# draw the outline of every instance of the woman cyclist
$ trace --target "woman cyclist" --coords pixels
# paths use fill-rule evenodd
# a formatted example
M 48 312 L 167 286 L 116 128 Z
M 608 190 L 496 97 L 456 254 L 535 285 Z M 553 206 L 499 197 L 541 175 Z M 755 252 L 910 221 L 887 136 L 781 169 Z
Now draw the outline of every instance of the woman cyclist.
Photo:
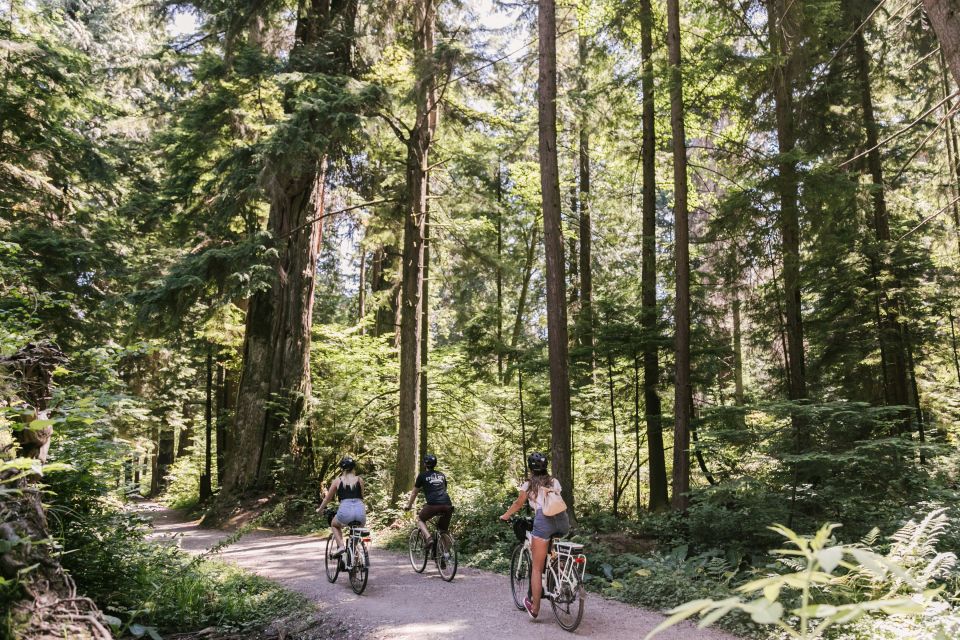
M 335 493 L 339 501 L 339 507 L 331 523 L 332 531 L 338 547 L 332 557 L 338 557 L 344 552 L 344 546 L 342 528 L 353 522 L 359 522 L 362 527 L 366 520 L 365 507 L 363 501 L 364 481 L 355 472 L 356 464 L 352 457 L 344 456 L 339 464 L 341 471 L 340 475 L 333 480 L 317 511 L 322 512 L 325 507 L 332 499 Z
M 520 485 L 518 498 L 514 502 L 500 518 L 505 521 L 522 509 L 525 501 L 535 513 L 532 534 L 532 558 L 531 597 L 525 598 L 524 605 L 531 618 L 536 619 L 539 613 L 542 593 L 542 575 L 545 563 L 549 540 L 554 535 L 565 535 L 569 529 L 569 520 L 566 510 L 553 516 L 547 516 L 542 513 L 543 489 L 551 489 L 561 492 L 560 482 L 547 473 L 547 458 L 541 452 L 532 452 L 528 458 L 529 477 L 527 481 Z

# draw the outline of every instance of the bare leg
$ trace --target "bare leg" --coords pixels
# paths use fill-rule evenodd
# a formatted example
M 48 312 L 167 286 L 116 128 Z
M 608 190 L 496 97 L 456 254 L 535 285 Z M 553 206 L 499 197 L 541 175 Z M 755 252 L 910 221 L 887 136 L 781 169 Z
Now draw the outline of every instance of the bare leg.
M 419 516 L 416 521 L 417 526 L 421 532 L 425 541 L 429 539 L 430 537 L 429 531 L 425 522 L 419 519 Z
M 338 547 L 338 551 L 343 549 L 344 547 L 342 528 L 343 526 L 335 517 L 331 523 L 331 527 L 333 536 L 336 542 Z
M 543 539 L 533 536 L 531 545 L 532 553 L 531 599 L 534 616 L 539 614 L 542 591 L 542 575 L 545 564 L 546 556 L 548 545 L 548 540 Z

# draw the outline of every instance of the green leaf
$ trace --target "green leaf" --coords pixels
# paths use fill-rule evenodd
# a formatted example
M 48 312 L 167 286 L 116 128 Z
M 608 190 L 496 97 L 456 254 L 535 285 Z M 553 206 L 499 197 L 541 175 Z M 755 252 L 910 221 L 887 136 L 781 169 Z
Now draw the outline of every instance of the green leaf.
M 33 431 L 39 431 L 54 425 L 56 421 L 51 419 L 37 419 L 29 422 L 28 428 Z
M 778 602 L 772 602 L 763 597 L 748 604 L 745 608 L 750 614 L 753 621 L 762 624 L 775 624 L 779 622 L 784 612 L 783 606 Z
M 844 552 L 843 547 L 831 547 L 819 550 L 816 554 L 816 558 L 825 573 L 831 574 L 842 559 Z

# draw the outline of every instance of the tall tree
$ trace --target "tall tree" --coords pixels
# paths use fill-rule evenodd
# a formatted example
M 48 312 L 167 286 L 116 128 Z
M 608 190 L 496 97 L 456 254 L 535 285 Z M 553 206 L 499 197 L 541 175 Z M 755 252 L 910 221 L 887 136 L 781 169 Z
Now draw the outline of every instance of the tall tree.
M 960 86 L 960 0 L 923 0 L 923 4 L 933 29 L 936 34 L 941 46 L 941 50 L 954 78 L 955 82 Z
M 264 173 L 270 206 L 267 228 L 273 239 L 275 251 L 273 278 L 269 289 L 255 294 L 249 303 L 241 374 L 231 451 L 222 481 L 223 495 L 253 486 L 270 484 L 275 462 L 290 453 L 310 395 L 309 352 L 316 268 L 320 245 L 328 157 L 335 149 L 337 136 L 349 135 L 350 121 L 340 117 L 337 94 L 344 92 L 351 70 L 357 0 L 315 0 L 306 5 L 298 17 L 288 65 L 291 72 L 326 75 L 332 86 L 324 96 L 328 112 L 319 117 L 313 104 L 304 110 L 293 91 L 289 89 L 282 106 L 290 119 L 267 158 Z M 303 137 L 316 142 L 303 148 Z
M 650 492 L 648 508 L 653 511 L 662 510 L 669 505 L 668 488 L 662 427 L 661 402 L 658 391 L 660 374 L 658 358 L 658 342 L 656 284 L 656 153 L 654 73 L 652 55 L 653 14 L 650 0 L 641 0 L 640 4 L 643 106 L 642 111 L 643 130 L 642 135 L 642 261 L 641 292 L 643 341 L 644 400 L 646 419 Z
M 673 467 L 673 490 L 671 502 L 674 509 L 685 510 L 689 504 L 690 468 L 690 427 L 692 400 L 690 373 L 690 280 L 687 164 L 684 113 L 679 0 L 667 0 L 668 30 L 667 34 L 670 77 L 671 123 L 674 173 L 674 221 L 676 292 L 675 299 L 675 419 Z
M 429 154 L 436 126 L 436 87 L 433 54 L 435 19 L 435 0 L 417 0 L 413 6 L 413 60 L 415 76 L 414 97 L 416 112 L 415 121 L 406 138 L 406 202 L 402 263 L 402 291 L 400 321 L 400 385 L 398 442 L 392 501 L 412 488 L 417 472 L 421 393 L 421 340 L 423 305 L 423 286 L 427 215 Z
M 589 111 L 586 104 L 586 96 L 588 89 L 588 68 L 589 43 L 586 35 L 581 34 L 578 39 L 579 72 L 577 79 L 581 103 L 579 118 L 579 147 L 578 151 L 579 163 L 579 264 L 580 286 L 580 312 L 577 320 L 579 345 L 586 351 L 584 358 L 591 376 L 595 365 L 594 351 L 593 288 L 591 247 L 592 243 L 590 144 Z
M 538 23 L 539 46 L 538 105 L 538 142 L 546 266 L 547 311 L 551 417 L 551 463 L 553 475 L 559 480 L 563 488 L 563 497 L 573 514 L 573 477 L 571 463 L 570 394 L 569 382 L 568 337 L 564 265 L 564 256 L 557 147 L 557 104 L 556 8 L 554 0 L 539 0 Z
M 799 175 L 797 166 L 794 103 L 794 80 L 799 62 L 797 51 L 800 22 L 799 17 L 803 8 L 803 0 L 767 0 L 769 45 L 773 62 L 772 79 L 778 148 L 777 170 L 775 189 L 779 204 L 779 228 L 781 239 L 783 293 L 786 322 L 788 397 L 792 400 L 800 400 L 807 397 L 800 277 L 801 260 L 800 255 Z M 806 430 L 799 418 L 794 418 L 798 449 L 803 450 L 808 446 Z

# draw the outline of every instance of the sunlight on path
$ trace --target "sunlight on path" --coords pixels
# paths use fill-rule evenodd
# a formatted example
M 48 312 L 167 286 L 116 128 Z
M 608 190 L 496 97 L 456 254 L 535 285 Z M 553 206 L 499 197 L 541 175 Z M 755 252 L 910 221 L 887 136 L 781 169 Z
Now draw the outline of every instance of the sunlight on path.
M 223 559 L 255 572 L 303 594 L 356 631 L 359 637 L 387 640 L 496 640 L 500 638 L 544 639 L 569 637 L 621 639 L 642 637 L 664 618 L 660 614 L 588 594 L 583 623 L 576 633 L 569 635 L 557 626 L 547 603 L 538 622 L 531 622 L 526 614 L 513 606 L 507 577 L 462 566 L 452 584 L 443 582 L 430 564 L 424 574 L 415 574 L 404 555 L 377 548 L 372 549 L 369 584 L 363 596 L 355 596 L 343 575 L 332 585 L 325 578 L 321 537 L 278 535 L 260 531 L 247 535 L 220 553 Z M 182 521 L 176 512 L 156 507 L 145 514 L 155 518 L 155 540 L 174 539 L 184 550 L 200 553 L 228 534 L 221 531 L 198 528 L 195 523 Z M 660 636 L 664 640 L 736 640 L 734 636 L 715 630 L 699 630 L 690 624 L 678 626 Z

